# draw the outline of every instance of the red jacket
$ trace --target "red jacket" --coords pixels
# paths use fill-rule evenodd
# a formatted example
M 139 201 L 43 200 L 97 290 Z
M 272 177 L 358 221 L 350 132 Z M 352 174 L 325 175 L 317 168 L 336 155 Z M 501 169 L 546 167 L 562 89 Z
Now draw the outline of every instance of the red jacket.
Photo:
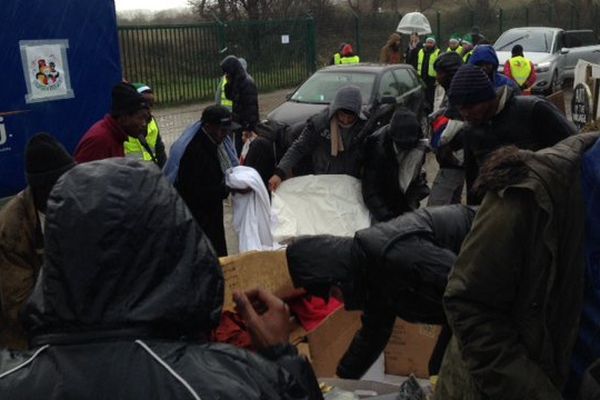
M 95 123 L 84 135 L 76 147 L 74 157 L 77 163 L 81 163 L 113 157 L 124 157 L 124 143 L 129 137 L 112 116 L 106 115 L 103 119 Z

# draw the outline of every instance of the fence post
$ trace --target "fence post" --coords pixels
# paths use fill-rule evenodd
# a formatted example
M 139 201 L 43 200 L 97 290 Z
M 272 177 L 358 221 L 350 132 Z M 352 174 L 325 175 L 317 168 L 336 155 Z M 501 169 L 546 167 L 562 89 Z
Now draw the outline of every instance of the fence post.
M 529 9 L 527 6 L 525 9 L 525 26 L 529 26 Z
M 217 26 L 217 34 L 219 45 L 219 52 L 222 53 L 226 52 L 225 26 L 225 24 L 219 19 L 217 15 L 213 12 L 212 15 L 215 20 L 215 22 Z
M 437 11 L 436 14 L 436 19 L 437 39 L 441 46 L 442 41 L 441 26 L 441 16 L 440 11 Z
M 306 19 L 307 24 L 306 25 L 307 34 L 306 35 L 306 42 L 307 54 L 306 58 L 307 62 L 307 75 L 309 75 L 316 71 L 316 44 L 315 23 L 313 17 L 309 15 Z
M 360 42 L 360 18 L 358 14 L 353 10 L 351 10 L 353 15 L 354 20 L 355 40 L 355 47 L 356 49 L 355 54 L 361 55 L 360 54 L 361 47 Z
M 499 31 L 498 36 L 500 36 L 502 34 L 503 30 L 503 9 L 501 8 L 500 7 L 498 15 L 499 27 Z

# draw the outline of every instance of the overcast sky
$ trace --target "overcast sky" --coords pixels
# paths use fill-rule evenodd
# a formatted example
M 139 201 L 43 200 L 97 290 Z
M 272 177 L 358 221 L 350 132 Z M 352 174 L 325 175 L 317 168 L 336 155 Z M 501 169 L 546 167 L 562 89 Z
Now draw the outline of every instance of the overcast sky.
M 115 3 L 117 11 L 121 11 L 138 9 L 153 10 L 155 11 L 160 10 L 175 8 L 185 7 L 189 6 L 187 0 L 115 0 Z

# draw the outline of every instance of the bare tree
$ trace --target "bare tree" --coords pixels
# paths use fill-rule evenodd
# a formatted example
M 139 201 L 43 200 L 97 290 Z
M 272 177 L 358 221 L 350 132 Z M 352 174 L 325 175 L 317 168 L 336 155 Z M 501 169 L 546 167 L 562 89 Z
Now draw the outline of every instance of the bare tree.
M 308 13 L 320 13 L 331 7 L 331 0 L 219 0 L 187 0 L 196 13 L 205 19 L 214 19 L 215 16 L 222 20 L 248 19 L 253 20 L 262 20 L 302 15 Z

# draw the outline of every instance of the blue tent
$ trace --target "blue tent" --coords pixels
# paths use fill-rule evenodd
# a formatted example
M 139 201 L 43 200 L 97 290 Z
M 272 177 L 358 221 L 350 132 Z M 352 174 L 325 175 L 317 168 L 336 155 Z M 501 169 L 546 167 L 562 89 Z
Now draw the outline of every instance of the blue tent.
M 2 85 L 0 91 L 0 198 L 14 194 L 26 185 L 24 175 L 24 148 L 29 138 L 38 132 L 44 131 L 54 135 L 72 153 L 80 138 L 90 126 L 109 110 L 111 88 L 122 78 L 115 8 L 113 0 L 58 0 L 51 2 L 39 0 L 2 0 L 0 43 L 0 63 L 3 73 Z

